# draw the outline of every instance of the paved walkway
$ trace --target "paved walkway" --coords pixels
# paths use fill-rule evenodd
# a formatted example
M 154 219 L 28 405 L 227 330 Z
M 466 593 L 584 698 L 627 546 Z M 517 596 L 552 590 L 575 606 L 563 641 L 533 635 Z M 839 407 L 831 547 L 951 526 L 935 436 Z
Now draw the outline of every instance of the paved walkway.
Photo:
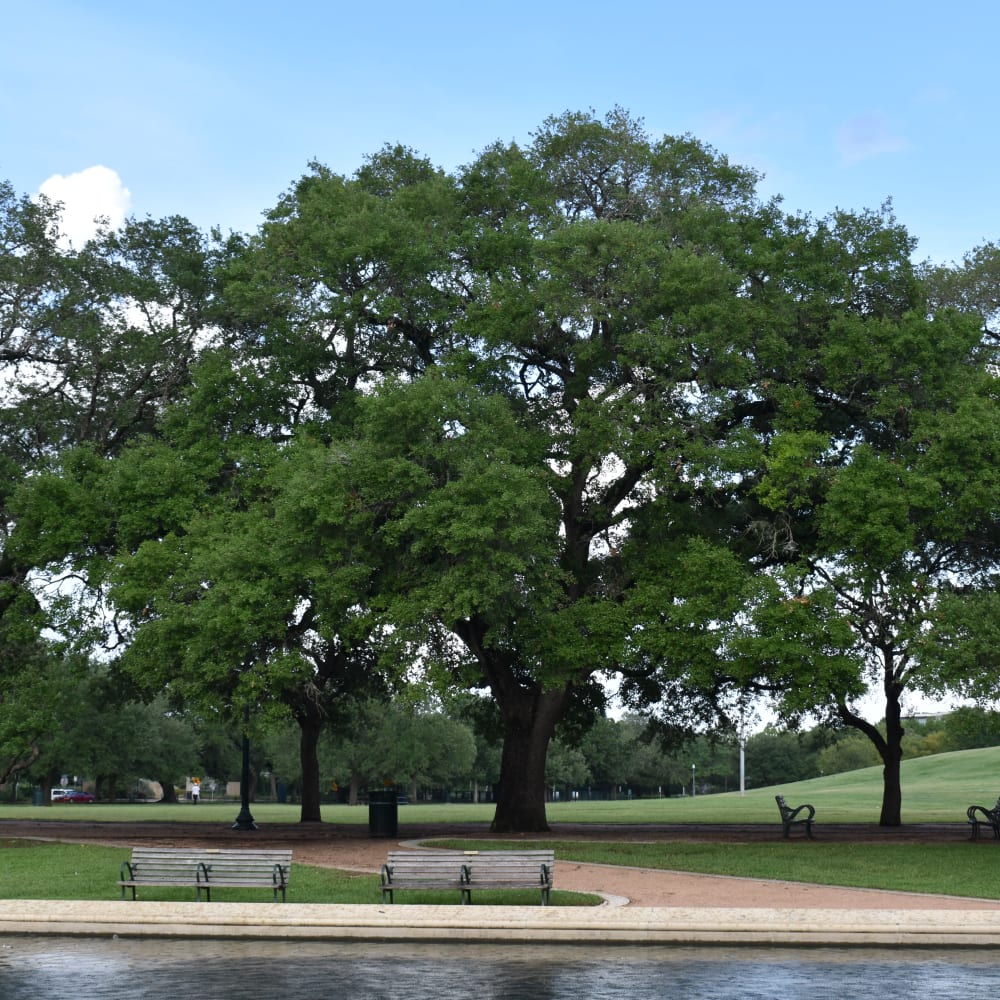
M 952 947 L 995 947 L 1000 945 L 1000 910 L 863 910 L 695 908 L 559 907 L 277 904 L 271 903 L 195 903 L 2 900 L 0 904 L 0 934 L 323 940 L 361 940 L 640 944 L 786 945 Z

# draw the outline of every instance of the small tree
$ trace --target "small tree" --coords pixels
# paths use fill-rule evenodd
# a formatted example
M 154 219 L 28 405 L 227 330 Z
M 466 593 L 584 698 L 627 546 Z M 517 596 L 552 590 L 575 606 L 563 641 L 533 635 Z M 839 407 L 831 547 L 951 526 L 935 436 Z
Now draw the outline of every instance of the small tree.
M 748 784 L 755 788 L 805 780 L 815 777 L 822 772 L 818 763 L 816 741 L 805 733 L 784 731 L 770 726 L 748 738 L 745 747 L 745 768 Z
M 875 766 L 879 763 L 880 758 L 871 740 L 865 735 L 859 732 L 849 732 L 819 752 L 817 761 L 820 774 L 825 775 L 840 773 Z
M 945 751 L 952 751 L 985 747 L 1000 746 L 1000 712 L 972 706 L 965 706 L 956 709 L 945 717 L 942 724 Z
M 977 356 L 979 336 L 975 325 L 946 315 L 935 323 L 936 341 L 921 341 L 922 354 L 911 337 L 913 318 L 893 328 L 909 348 L 904 361 L 903 344 L 886 351 L 887 371 L 872 388 L 872 400 L 861 438 L 852 442 L 831 439 L 816 452 L 803 482 L 801 470 L 793 473 L 797 486 L 782 475 L 791 510 L 803 503 L 815 512 L 812 538 L 804 538 L 798 587 L 786 597 L 787 620 L 813 629 L 820 616 L 840 621 L 842 665 L 853 661 L 854 669 L 823 677 L 805 670 L 789 681 L 780 699 L 784 711 L 818 710 L 866 735 L 885 765 L 881 825 L 901 824 L 900 762 L 903 752 L 905 698 L 908 693 L 995 689 L 997 676 L 990 644 L 996 630 L 994 582 L 1000 566 L 995 536 L 996 511 L 1000 508 L 1000 480 L 992 458 L 1000 447 L 1000 425 L 994 381 Z M 859 681 L 870 681 L 884 700 L 884 729 L 865 719 L 855 706 Z

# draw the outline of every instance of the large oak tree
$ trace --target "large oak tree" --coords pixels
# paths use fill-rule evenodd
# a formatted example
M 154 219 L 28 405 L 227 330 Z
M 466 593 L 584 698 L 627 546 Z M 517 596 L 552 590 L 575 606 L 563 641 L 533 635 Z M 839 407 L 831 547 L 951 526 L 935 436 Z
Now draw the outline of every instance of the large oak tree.
M 892 364 L 897 349 L 942 367 L 949 323 L 927 321 L 909 259 L 911 239 L 887 212 L 837 213 L 823 220 L 789 216 L 754 198 L 755 177 L 689 138 L 650 140 L 636 122 L 617 110 L 602 121 L 573 113 L 545 122 L 529 148 L 494 146 L 457 174 L 450 220 L 458 229 L 437 262 L 432 293 L 410 296 L 398 285 L 391 316 L 382 311 L 383 336 L 431 346 L 418 370 L 366 397 L 354 487 L 399 564 L 382 598 L 395 625 L 423 623 L 454 637 L 463 653 L 455 678 L 488 687 L 499 706 L 505 736 L 495 829 L 544 830 L 544 761 L 549 739 L 575 697 L 590 692 L 596 676 L 621 671 L 646 680 L 636 691 L 717 690 L 723 684 L 777 688 L 795 666 L 852 695 L 860 690 L 839 622 L 826 600 L 826 616 L 803 642 L 796 621 L 782 634 L 772 609 L 794 596 L 776 569 L 818 552 L 820 501 L 812 468 L 849 466 L 855 442 L 882 440 L 890 407 L 901 407 L 927 376 Z M 749 602 L 770 618 L 752 656 L 740 632 Z M 728 620 L 733 641 L 726 647 L 719 629 Z M 364 273 L 389 273 L 370 262 Z

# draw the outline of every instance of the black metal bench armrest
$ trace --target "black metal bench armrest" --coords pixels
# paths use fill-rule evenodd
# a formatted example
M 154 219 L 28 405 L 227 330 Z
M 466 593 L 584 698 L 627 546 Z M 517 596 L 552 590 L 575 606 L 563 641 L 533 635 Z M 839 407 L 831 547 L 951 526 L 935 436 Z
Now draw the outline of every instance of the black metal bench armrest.
M 801 825 L 807 837 L 812 839 L 812 825 L 815 814 L 815 808 L 810 804 L 804 804 L 794 808 L 788 806 L 783 796 L 776 795 L 775 800 L 779 809 L 784 836 L 788 838 L 793 825 Z
M 992 809 L 975 804 L 968 807 L 967 812 L 968 821 L 972 827 L 971 839 L 978 839 L 980 826 L 990 826 L 995 839 L 1000 839 L 1000 798 L 997 803 Z
M 811 820 L 815 814 L 815 808 L 810 804 L 804 804 L 794 809 L 790 809 L 787 816 L 788 821 L 799 822 L 803 821 L 795 818 L 802 812 L 806 810 L 808 811 L 807 816 L 802 818 Z
M 979 805 L 973 805 L 967 808 L 967 815 L 970 821 L 976 820 L 975 812 L 981 812 L 984 818 L 978 822 L 995 823 L 1000 819 L 1000 810 L 987 808 Z

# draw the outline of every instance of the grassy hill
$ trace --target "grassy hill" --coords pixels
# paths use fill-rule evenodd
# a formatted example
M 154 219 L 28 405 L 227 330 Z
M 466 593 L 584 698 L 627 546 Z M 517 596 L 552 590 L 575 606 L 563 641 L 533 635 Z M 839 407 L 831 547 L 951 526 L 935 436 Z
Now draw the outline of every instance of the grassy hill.
M 551 804 L 548 810 L 550 821 L 585 821 L 583 814 L 612 804 L 633 818 L 621 822 L 691 822 L 773 823 L 777 815 L 774 796 L 781 793 L 793 806 L 809 801 L 817 809 L 817 820 L 826 823 L 878 823 L 882 793 L 882 767 L 873 767 L 800 782 L 749 790 L 742 796 L 737 792 L 700 797 L 613 804 L 598 803 Z M 902 762 L 903 823 L 964 822 L 967 807 L 974 802 L 992 807 L 1000 793 L 1000 746 L 938 755 Z
M 631 822 L 774 822 L 777 814 L 773 796 L 782 793 L 792 805 L 809 802 L 816 807 L 818 820 L 825 822 L 878 822 L 882 793 L 882 767 L 872 767 L 800 782 L 749 790 L 742 796 L 737 792 L 701 797 L 627 803 L 628 811 L 636 817 Z M 902 767 L 903 823 L 964 822 L 967 805 L 977 803 L 992 807 L 1000 793 L 1000 746 L 944 754 L 904 761 Z M 602 804 L 570 803 L 550 805 L 549 816 L 551 821 L 570 820 L 579 805 L 588 810 Z

